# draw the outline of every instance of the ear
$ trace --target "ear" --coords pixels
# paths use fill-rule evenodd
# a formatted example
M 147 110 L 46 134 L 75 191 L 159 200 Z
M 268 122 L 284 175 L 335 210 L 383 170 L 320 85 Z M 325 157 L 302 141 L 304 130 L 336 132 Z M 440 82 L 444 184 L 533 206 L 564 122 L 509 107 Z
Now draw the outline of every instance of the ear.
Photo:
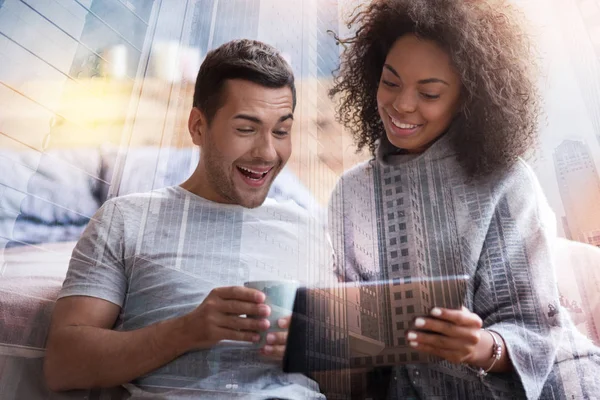
M 207 133 L 208 125 L 207 120 L 203 112 L 197 107 L 193 107 L 190 112 L 188 123 L 188 127 L 190 135 L 194 144 L 198 146 L 202 147 L 205 138 Z

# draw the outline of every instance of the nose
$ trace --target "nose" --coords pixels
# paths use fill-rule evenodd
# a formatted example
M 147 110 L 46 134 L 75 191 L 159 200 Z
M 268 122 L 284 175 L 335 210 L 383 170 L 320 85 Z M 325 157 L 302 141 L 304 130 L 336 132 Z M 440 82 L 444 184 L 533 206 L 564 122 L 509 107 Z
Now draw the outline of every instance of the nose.
M 265 162 L 272 163 L 276 161 L 278 156 L 275 145 L 273 136 L 272 136 L 271 132 L 266 132 L 256 136 L 252 152 L 252 157 L 256 159 L 260 159 Z
M 398 94 L 393 103 L 393 107 L 397 112 L 402 113 L 412 113 L 416 111 L 417 105 L 417 99 L 415 95 L 407 90 L 404 90 Z

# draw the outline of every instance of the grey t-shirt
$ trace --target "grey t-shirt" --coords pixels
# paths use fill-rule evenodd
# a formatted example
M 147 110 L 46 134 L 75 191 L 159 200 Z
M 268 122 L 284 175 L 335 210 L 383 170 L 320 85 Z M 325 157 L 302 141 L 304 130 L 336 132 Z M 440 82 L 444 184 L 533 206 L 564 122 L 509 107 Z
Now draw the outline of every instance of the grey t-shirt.
M 260 208 L 252 209 L 210 202 L 177 186 L 142 194 L 129 195 L 107 201 L 92 219 L 74 250 L 66 279 L 59 297 L 82 295 L 104 299 L 122 307 L 115 329 L 122 331 L 135 330 L 163 320 L 186 314 L 199 305 L 214 287 L 241 285 L 246 281 L 272 279 L 292 279 L 307 283 L 322 284 L 333 278 L 331 271 L 331 247 L 320 223 L 292 201 L 282 203 L 268 198 Z M 302 375 L 283 373 L 279 364 L 262 357 L 258 350 L 240 342 L 223 342 L 211 349 L 190 352 L 125 386 L 133 397 L 188 398 L 284 398 L 288 399 L 323 398 L 316 383 Z

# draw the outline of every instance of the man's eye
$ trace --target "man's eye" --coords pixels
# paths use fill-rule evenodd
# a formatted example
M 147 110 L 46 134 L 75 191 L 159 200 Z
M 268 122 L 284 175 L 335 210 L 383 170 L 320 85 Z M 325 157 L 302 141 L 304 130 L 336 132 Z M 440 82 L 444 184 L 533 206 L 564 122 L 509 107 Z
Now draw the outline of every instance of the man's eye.
M 284 136 L 288 135 L 289 132 L 288 131 L 284 131 L 280 130 L 278 131 L 274 131 L 275 134 L 279 136 Z
M 254 132 L 254 129 L 248 128 L 246 129 L 238 128 L 237 131 L 243 133 L 250 133 Z

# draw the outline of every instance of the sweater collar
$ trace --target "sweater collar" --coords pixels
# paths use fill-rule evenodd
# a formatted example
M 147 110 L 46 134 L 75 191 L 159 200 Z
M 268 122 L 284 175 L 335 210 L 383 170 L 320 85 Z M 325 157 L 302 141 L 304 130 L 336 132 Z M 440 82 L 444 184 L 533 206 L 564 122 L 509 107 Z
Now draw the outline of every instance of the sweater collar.
M 439 137 L 428 149 L 421 153 L 408 153 L 393 145 L 388 139 L 385 133 L 379 139 L 375 155 L 376 160 L 384 166 L 395 166 L 415 163 L 422 159 L 433 160 L 437 160 L 456 155 L 456 153 L 453 148 L 452 143 L 453 138 L 457 135 L 457 124 L 455 120 L 451 125 L 446 132 Z

